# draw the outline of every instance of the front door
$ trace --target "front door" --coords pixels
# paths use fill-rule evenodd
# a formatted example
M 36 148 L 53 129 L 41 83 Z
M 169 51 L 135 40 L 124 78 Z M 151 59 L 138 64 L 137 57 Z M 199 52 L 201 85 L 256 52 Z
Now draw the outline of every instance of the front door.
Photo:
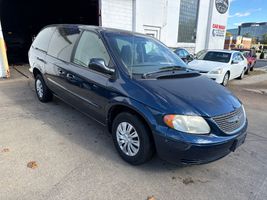
M 93 32 L 89 31 L 84 31 L 78 43 L 71 62 L 69 65 L 65 65 L 63 70 L 61 69 L 65 77 L 64 87 L 68 92 L 75 100 L 75 106 L 79 109 L 87 114 L 91 115 L 93 118 L 102 123 L 105 123 L 105 107 L 108 102 L 108 93 L 107 82 L 111 80 L 111 75 L 99 72 L 88 68 L 91 59 L 95 59 L 96 58 L 104 60 L 107 67 L 110 67 L 112 62 L 108 53 L 99 35 Z
M 237 52 L 233 54 L 233 56 L 231 64 L 231 70 L 230 75 L 231 73 L 231 79 L 233 79 L 239 77 L 242 71 L 242 64 L 238 53 Z

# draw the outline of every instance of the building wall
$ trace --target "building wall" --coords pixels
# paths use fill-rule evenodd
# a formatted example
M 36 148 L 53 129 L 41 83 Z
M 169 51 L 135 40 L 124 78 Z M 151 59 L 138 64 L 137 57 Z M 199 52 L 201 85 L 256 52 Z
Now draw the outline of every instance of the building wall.
M 137 0 L 136 3 L 136 30 L 137 32 L 146 33 L 150 35 L 154 35 L 156 38 L 161 39 L 162 35 L 161 36 L 162 29 L 164 28 L 164 24 L 166 17 L 163 15 L 167 15 L 167 11 L 165 5 L 164 6 L 165 1 L 163 0 L 149 0 L 143 1 Z
M 196 43 L 195 48 L 195 52 L 197 52 L 207 48 L 206 45 L 208 38 L 207 39 L 207 34 L 209 34 L 210 20 L 210 13 L 211 7 L 210 9 L 211 3 L 211 1 L 209 0 L 200 0 L 199 5 L 200 9 L 199 10 L 198 18 L 197 31 Z
M 117 29 L 132 30 L 133 28 L 133 0 L 101 0 L 101 8 L 102 26 L 104 27 L 119 28 Z
M 250 49 L 252 45 L 252 39 L 250 38 L 246 38 L 244 36 L 242 40 L 243 48 L 248 49 Z
M 231 49 L 231 45 L 233 45 L 233 37 L 231 36 L 232 37 L 227 37 L 225 38 L 224 49 L 229 50 Z
M 173 48 L 178 47 L 182 47 L 186 48 L 193 53 L 208 48 L 223 49 L 225 37 L 225 28 L 227 21 L 228 11 L 224 14 L 220 14 L 216 9 L 215 4 L 215 0 L 199 0 L 199 6 L 196 33 L 196 43 L 188 43 L 178 42 L 179 23 L 180 11 L 180 0 L 102 0 L 102 26 L 131 30 L 153 36 L 160 40 L 168 46 Z M 214 35 L 214 30 L 221 33 L 222 36 Z M 213 26 L 217 24 L 217 28 Z
M 239 26 L 240 31 L 240 35 L 245 36 L 258 38 L 256 39 L 261 40 L 263 39 L 263 35 L 267 33 L 267 23 L 250 23 L 252 24 L 247 23 L 246 25 L 246 23 Z
M 233 37 L 237 37 L 239 34 L 239 29 L 237 28 L 233 29 L 229 29 L 226 31 L 231 33 Z
M 241 36 L 233 37 L 232 35 L 231 37 L 227 37 L 225 38 L 224 49 L 230 49 L 228 50 L 237 48 L 246 49 L 250 49 L 252 44 L 252 39 L 250 38 L 245 37 Z

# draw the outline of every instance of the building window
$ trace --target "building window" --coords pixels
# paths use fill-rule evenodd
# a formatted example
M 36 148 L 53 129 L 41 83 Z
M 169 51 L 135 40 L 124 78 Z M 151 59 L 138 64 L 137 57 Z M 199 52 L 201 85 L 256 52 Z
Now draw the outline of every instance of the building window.
M 181 0 L 180 5 L 179 27 L 178 30 L 178 42 L 193 43 L 195 43 L 196 37 L 197 21 L 199 2 L 199 0 Z

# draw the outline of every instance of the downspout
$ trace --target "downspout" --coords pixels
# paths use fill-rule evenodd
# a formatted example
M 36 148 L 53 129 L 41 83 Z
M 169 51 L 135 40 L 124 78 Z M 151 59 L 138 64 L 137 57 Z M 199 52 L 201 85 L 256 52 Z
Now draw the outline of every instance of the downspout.
M 102 0 L 98 0 L 98 26 L 102 26 Z

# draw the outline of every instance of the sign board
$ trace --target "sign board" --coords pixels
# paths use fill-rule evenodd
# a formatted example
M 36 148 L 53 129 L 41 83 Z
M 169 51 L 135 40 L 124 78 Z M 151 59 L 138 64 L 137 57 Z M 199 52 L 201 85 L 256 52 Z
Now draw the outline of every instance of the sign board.
M 226 30 L 227 21 L 229 9 L 229 1 L 227 0 L 210 0 L 213 5 L 211 8 L 210 16 L 210 25 L 209 29 L 208 38 L 207 49 L 223 49 L 224 45 Z

